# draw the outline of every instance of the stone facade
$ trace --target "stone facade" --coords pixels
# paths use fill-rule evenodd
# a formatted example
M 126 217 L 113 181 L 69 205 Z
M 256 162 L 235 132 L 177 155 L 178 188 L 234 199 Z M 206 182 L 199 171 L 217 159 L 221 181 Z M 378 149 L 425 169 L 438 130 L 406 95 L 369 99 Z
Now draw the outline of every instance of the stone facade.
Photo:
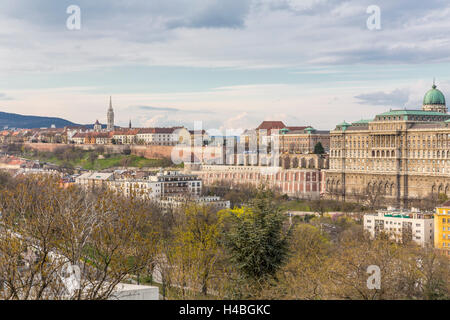
M 327 154 L 320 155 L 316 154 L 285 154 L 280 156 L 280 162 L 281 166 L 285 169 L 327 169 L 329 165 L 329 159 Z
M 324 190 L 324 176 L 322 171 L 317 169 L 284 169 L 277 167 L 255 166 L 238 166 L 216 165 L 198 165 L 190 166 L 191 173 L 200 176 L 205 185 L 210 185 L 216 182 L 227 182 L 233 185 L 246 184 L 250 184 L 256 186 L 264 185 L 268 187 L 279 191 L 290 196 L 307 199 L 317 199 Z
M 338 125 L 335 130 L 331 131 L 330 166 L 326 173 L 325 188 L 329 196 L 345 200 L 354 198 L 361 194 L 378 193 L 399 204 L 407 205 L 410 200 L 436 197 L 440 194 L 450 195 L 450 115 L 442 112 L 429 111 L 424 110 L 394 110 L 378 115 L 372 120 L 363 120 L 350 124 L 345 122 Z

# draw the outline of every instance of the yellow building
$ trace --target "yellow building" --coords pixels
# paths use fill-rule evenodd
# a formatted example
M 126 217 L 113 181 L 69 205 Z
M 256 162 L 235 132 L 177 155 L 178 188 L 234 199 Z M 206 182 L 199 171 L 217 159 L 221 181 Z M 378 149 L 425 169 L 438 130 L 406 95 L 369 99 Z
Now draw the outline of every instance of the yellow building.
M 444 254 L 450 257 L 450 201 L 447 202 L 440 206 L 436 208 L 435 219 L 434 218 L 435 223 L 434 242 L 436 248 L 443 250 Z

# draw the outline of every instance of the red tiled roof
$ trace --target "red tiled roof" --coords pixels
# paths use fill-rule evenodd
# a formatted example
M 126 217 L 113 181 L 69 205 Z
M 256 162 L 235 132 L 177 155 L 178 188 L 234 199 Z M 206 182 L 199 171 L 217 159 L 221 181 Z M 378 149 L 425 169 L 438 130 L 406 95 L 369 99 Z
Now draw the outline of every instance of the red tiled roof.
M 154 133 L 154 128 L 141 128 L 138 133 L 141 134 L 150 134 Z
M 282 121 L 263 121 L 257 128 L 257 130 L 266 130 L 277 129 L 281 129 L 286 127 Z
M 85 133 L 77 133 L 72 137 L 75 138 L 85 138 L 87 134 Z
M 196 134 L 198 134 L 199 133 L 197 129 L 197 131 L 191 130 L 189 130 L 189 133 L 193 135 Z M 202 135 L 205 135 L 206 133 L 205 129 L 204 131 L 203 129 L 201 132 Z
M 144 128 L 138 129 L 138 133 L 141 134 L 147 134 L 145 133 L 152 134 L 169 134 L 173 133 L 176 129 L 180 129 L 177 127 L 173 127 L 171 128 Z
M 170 134 L 172 133 L 177 129 L 173 128 L 153 128 L 155 129 L 155 133 L 162 134 Z
M 100 133 L 95 133 L 89 134 L 89 136 L 97 138 L 109 138 L 110 136 L 110 134 L 109 133 L 105 133 L 99 132 Z
M 136 135 L 139 131 L 139 129 L 127 129 L 125 130 L 117 130 L 113 132 L 113 135 Z
M 450 200 L 445 202 L 440 206 L 445 207 L 450 207 Z

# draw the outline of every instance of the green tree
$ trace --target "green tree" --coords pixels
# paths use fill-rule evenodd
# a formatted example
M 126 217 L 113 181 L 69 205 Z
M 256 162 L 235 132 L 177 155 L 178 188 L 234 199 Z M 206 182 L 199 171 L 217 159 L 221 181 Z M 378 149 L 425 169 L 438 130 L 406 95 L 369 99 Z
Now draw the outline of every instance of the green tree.
M 219 226 L 220 222 L 215 211 L 211 207 L 191 205 L 185 208 L 184 213 L 175 229 L 175 235 L 174 244 L 177 262 L 174 268 L 178 269 L 176 274 L 180 275 L 178 281 L 181 286 L 190 288 L 194 291 L 200 291 L 203 296 L 207 296 L 209 289 L 211 280 L 214 275 L 214 271 L 217 260 L 221 252 L 218 241 L 219 237 Z
M 316 227 L 306 223 L 298 223 L 293 229 L 290 243 L 291 251 L 289 260 L 285 266 L 278 272 L 279 280 L 278 286 L 273 287 L 269 287 L 264 291 L 262 291 L 258 299 L 323 299 L 326 294 L 325 285 L 329 281 L 327 272 L 330 260 L 328 256 L 331 246 L 331 242 Z
M 324 154 L 325 152 L 325 151 L 321 143 L 322 142 L 319 142 L 315 145 L 314 150 L 314 154 Z
M 445 202 L 449 199 L 447 195 L 444 193 L 440 193 L 438 196 L 438 200 L 439 204 L 441 204 Z
M 274 277 L 279 268 L 286 262 L 289 249 L 288 237 L 290 232 L 285 226 L 286 217 L 282 212 L 279 206 L 275 204 L 272 192 L 264 189 L 259 189 L 258 193 L 255 198 L 251 203 L 249 207 L 245 207 L 228 211 L 230 220 L 228 225 L 229 229 L 225 233 L 225 245 L 229 252 L 231 257 L 231 261 L 237 266 L 238 271 L 243 278 L 250 280 L 262 280 Z

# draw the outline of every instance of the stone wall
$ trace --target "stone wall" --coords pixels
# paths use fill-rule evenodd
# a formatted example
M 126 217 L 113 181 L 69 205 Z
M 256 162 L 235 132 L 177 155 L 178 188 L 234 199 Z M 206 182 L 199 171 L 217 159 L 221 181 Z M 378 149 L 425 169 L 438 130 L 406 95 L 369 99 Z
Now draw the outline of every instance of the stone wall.
M 174 147 L 172 146 L 149 146 L 133 145 L 132 147 L 131 145 L 131 150 L 132 154 L 150 159 L 161 158 L 171 158 L 171 154 Z

